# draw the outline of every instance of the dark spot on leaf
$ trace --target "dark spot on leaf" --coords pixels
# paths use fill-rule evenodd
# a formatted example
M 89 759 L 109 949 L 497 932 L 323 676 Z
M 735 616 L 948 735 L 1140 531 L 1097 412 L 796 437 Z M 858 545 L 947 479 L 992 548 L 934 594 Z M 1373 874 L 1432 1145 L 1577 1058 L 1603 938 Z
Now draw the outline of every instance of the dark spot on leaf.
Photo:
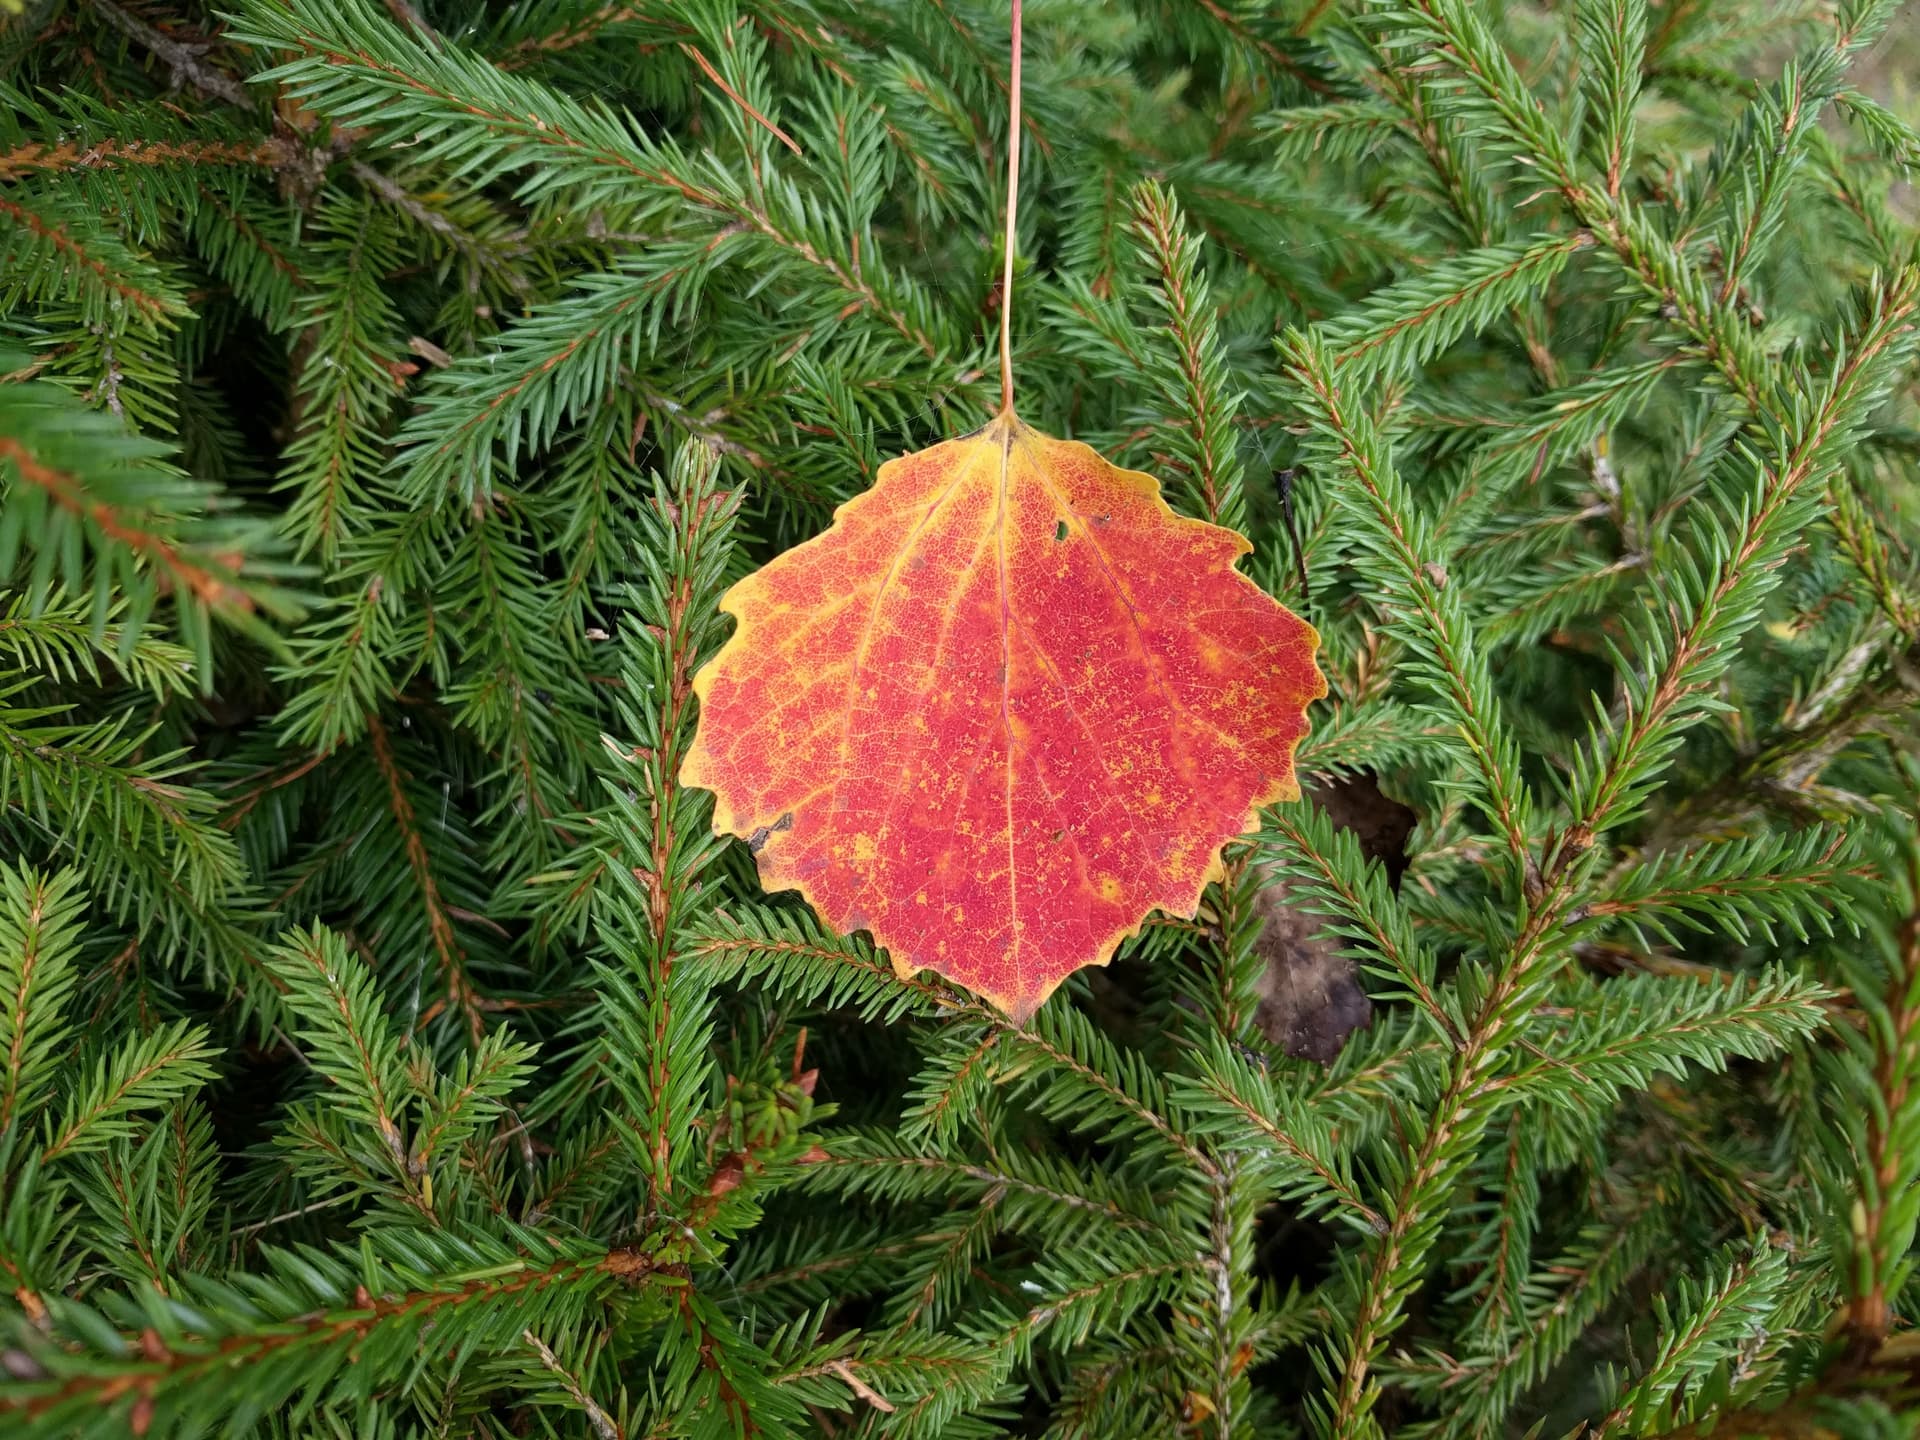
M 1067 523 L 1063 518 L 1057 522 L 1054 538 L 1056 542 L 1063 542 L 1067 537 L 1069 532 L 1069 528 Z
M 748 839 L 749 851 L 757 856 L 765 846 L 772 834 L 790 830 L 793 823 L 793 812 L 787 812 L 771 825 L 757 828 Z

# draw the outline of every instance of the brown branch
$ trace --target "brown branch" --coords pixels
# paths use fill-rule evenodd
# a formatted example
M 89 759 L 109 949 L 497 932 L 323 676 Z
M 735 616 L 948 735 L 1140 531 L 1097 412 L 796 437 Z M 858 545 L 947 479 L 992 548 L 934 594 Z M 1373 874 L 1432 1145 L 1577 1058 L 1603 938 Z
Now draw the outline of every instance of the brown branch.
M 140 1359 L 121 1362 L 111 1373 L 73 1375 L 56 1389 L 24 1396 L 0 1390 L 0 1414 L 11 1412 L 32 1420 L 45 1413 L 66 1410 L 77 1401 L 90 1400 L 102 1411 L 129 1395 L 151 1397 L 164 1381 L 176 1385 L 228 1373 L 244 1366 L 272 1363 L 279 1355 L 350 1341 L 364 1342 L 384 1322 L 415 1319 L 430 1325 L 437 1314 L 465 1305 L 531 1293 L 601 1275 L 627 1285 L 639 1285 L 659 1269 L 653 1257 L 635 1248 L 622 1248 L 588 1260 L 569 1259 L 507 1275 L 475 1279 L 451 1289 L 414 1291 L 376 1297 L 358 1288 L 353 1305 L 275 1321 L 256 1332 L 186 1342 L 189 1348 L 173 1349 L 150 1329 L 128 1350 Z
M 178 1046 L 156 1056 L 147 1064 L 123 1077 L 115 1089 L 100 1099 L 99 1103 L 76 1117 L 40 1154 L 40 1163 L 44 1165 L 63 1155 L 90 1126 L 107 1114 L 128 1095 L 149 1079 L 182 1058 L 193 1054 L 198 1037 L 190 1033 L 182 1038 Z
M 0 153 L 0 182 L 13 182 L 31 173 L 59 173 L 74 170 L 101 170 L 139 166 L 186 165 L 258 165 L 275 169 L 290 161 L 294 149 L 282 138 L 270 137 L 254 141 L 153 141 L 106 139 L 87 145 L 65 140 L 54 144 L 28 143 Z
M 436 89 L 411 73 L 365 54 L 336 50 L 309 33 L 303 48 L 304 54 L 339 66 L 374 71 L 394 86 L 413 91 L 455 111 L 536 144 L 580 156 L 623 171 L 650 184 L 672 190 L 696 206 L 733 217 L 742 228 L 753 230 L 831 276 L 854 300 L 853 308 L 871 311 L 930 358 L 938 357 L 939 347 L 904 314 L 887 305 L 865 281 L 839 261 L 818 251 L 804 238 L 787 234 L 763 211 L 682 178 L 665 169 L 648 167 L 619 152 L 593 145 L 554 124 L 479 104 L 473 98 Z
M 407 858 L 424 906 L 448 1002 L 465 1017 L 470 1038 L 477 1044 L 484 1034 L 483 1005 L 467 974 L 467 959 L 455 933 L 450 914 L 442 898 L 411 802 L 404 791 L 406 776 L 399 765 L 384 726 L 376 713 L 369 712 L 367 719 L 369 741 L 377 765 L 388 786 L 390 810 L 401 833 Z M 441 1006 L 438 1001 L 423 1014 L 421 1024 L 437 1014 Z
M 371 165 L 356 159 L 347 166 L 354 176 L 389 204 L 472 260 L 477 265 L 495 274 L 516 294 L 526 298 L 532 294 L 533 287 L 526 277 L 489 251 L 473 235 L 408 191 L 396 181 Z
M 4 1087 L 0 1092 L 0 1133 L 4 1133 L 12 1123 L 18 1103 L 20 1080 L 23 1069 L 29 1002 L 40 964 L 41 923 L 44 919 L 49 887 L 45 878 L 36 876 L 36 882 L 28 893 L 28 910 L 21 928 L 23 947 L 19 971 L 19 983 L 11 998 L 10 1026 L 12 1033 L 8 1051 Z
M 795 155 L 804 158 L 803 151 L 791 136 L 750 103 L 731 86 L 698 48 L 682 41 L 679 48 L 693 60 L 705 76 L 757 124 L 775 137 Z
M 1880 1102 L 1868 1108 L 1863 1162 L 1872 1169 L 1873 1186 L 1860 1195 L 1855 1239 L 1871 1279 L 1866 1289 L 1849 1300 L 1844 1321 L 1855 1356 L 1869 1357 L 1885 1343 L 1895 1318 L 1885 1282 L 1900 1257 L 1890 1252 L 1887 1209 L 1905 1200 L 1898 1189 L 1902 1170 L 1911 1158 L 1902 1155 L 1895 1132 L 1913 1101 L 1909 1086 L 1920 1052 L 1920 908 L 1915 909 L 1904 918 L 1895 940 L 1900 962 L 1888 982 L 1888 1026 L 1870 1026 L 1876 1051 L 1873 1078 Z M 1907 857 L 1911 903 L 1920 906 L 1920 850 L 1910 850 Z
M 650 18 L 648 5 L 643 2 L 606 4 L 584 16 L 570 17 L 560 28 L 546 34 L 527 37 L 515 42 L 503 57 L 495 62 L 500 69 L 509 71 L 525 68 L 537 55 L 556 53 L 594 42 L 605 28 L 633 19 Z M 685 33 L 693 33 L 690 26 Z
M 212 47 L 174 39 L 123 9 L 111 0 L 90 0 L 93 9 L 112 27 L 149 50 L 171 69 L 175 86 L 187 82 L 200 91 L 243 109 L 251 106 L 253 98 L 243 83 L 204 63 L 201 57 Z
M 1213 460 L 1216 450 L 1231 455 L 1235 442 L 1231 434 L 1222 435 L 1222 429 L 1230 429 L 1230 420 L 1218 414 L 1212 389 L 1206 384 L 1200 331 L 1206 320 L 1195 312 L 1193 300 L 1173 263 L 1180 245 L 1173 218 L 1165 202 L 1156 195 L 1140 208 L 1140 222 L 1154 253 L 1169 314 L 1169 326 L 1179 357 L 1180 370 L 1197 445 L 1201 496 L 1208 520 L 1219 521 L 1222 501 L 1220 479 L 1215 472 Z
M 103 502 L 91 501 L 80 478 L 39 461 L 21 440 L 0 435 L 0 462 L 11 461 L 22 482 L 43 491 L 56 506 L 93 523 L 105 536 L 125 546 L 153 565 L 166 582 L 212 608 L 249 612 L 254 602 L 245 592 L 232 585 L 219 572 L 190 558 L 184 550 L 168 538 L 141 528 L 138 522 Z M 0 211 L 7 203 L 0 199 Z
M 562 1388 L 587 1417 L 599 1440 L 625 1440 L 625 1431 L 613 1417 L 591 1397 L 583 1385 L 559 1360 L 553 1351 L 530 1328 L 523 1332 L 523 1338 L 534 1349 L 544 1367 L 556 1375 Z
M 394 1117 L 397 1107 L 390 1103 L 378 1066 L 354 1020 L 343 985 L 337 980 L 326 956 L 316 945 L 296 942 L 295 949 L 320 975 L 323 989 L 340 1017 L 342 1028 L 350 1039 L 373 1109 L 375 1126 L 394 1166 L 395 1174 L 405 1188 L 407 1201 L 430 1220 L 434 1213 L 417 1185 L 404 1137 Z
M 49 222 L 31 209 L 0 196 L 0 215 L 32 234 L 49 243 L 54 249 L 96 276 L 113 294 L 153 322 L 165 321 L 173 307 L 166 298 L 148 293 L 118 277 L 107 263 L 89 254 L 84 246 L 62 226 Z

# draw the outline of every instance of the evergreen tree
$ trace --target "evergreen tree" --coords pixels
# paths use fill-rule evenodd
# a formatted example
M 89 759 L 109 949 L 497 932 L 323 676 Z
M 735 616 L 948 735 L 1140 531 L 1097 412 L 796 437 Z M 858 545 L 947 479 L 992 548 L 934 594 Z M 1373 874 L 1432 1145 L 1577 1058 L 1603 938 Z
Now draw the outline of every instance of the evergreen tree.
M 1864 63 L 1913 50 L 1889 0 L 1584 0 L 1528 7 L 1441 0 L 1030 0 L 1017 137 L 1005 0 L 0 0 L 0 1425 L 8 1435 L 637 1436 L 1906 1436 L 1920 1419 L 1914 1242 L 1920 1211 L 1920 511 L 1914 221 L 1892 187 L 1920 156 L 1920 132 Z M 1024 1025 L 768 894 L 678 770 L 699 719 L 690 677 L 727 636 L 719 595 L 758 563 L 820 531 L 889 457 L 974 428 L 997 406 L 1004 168 L 1016 142 L 1023 173 L 1013 331 L 1025 418 L 1161 477 L 1175 509 L 1247 532 L 1253 576 L 1319 626 L 1331 692 L 1299 757 L 1319 799 L 1271 809 L 1194 920 L 1154 919 L 1109 970 L 1082 972 Z M 1269 1012 L 1306 951 L 1361 966 L 1374 1017 L 1325 1064 L 1296 1056 Z M 1341 783 L 1412 808 L 1418 828 L 1384 856 L 1320 803 Z

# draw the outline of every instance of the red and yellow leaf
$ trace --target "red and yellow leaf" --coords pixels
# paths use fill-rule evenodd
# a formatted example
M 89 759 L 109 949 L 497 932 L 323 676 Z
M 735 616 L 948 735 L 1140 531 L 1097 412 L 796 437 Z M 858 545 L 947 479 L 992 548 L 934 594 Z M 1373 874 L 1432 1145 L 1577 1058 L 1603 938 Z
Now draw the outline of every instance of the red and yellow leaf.
M 1208 881 L 1220 877 L 1222 845 L 1252 829 L 1258 806 L 1299 796 L 1292 763 L 1308 704 L 1327 690 L 1314 661 L 1318 635 L 1233 567 L 1250 545 L 1236 532 L 1173 514 L 1152 477 L 1115 468 L 1084 444 L 1049 439 L 1006 413 L 979 431 L 884 465 L 873 488 L 839 508 L 831 528 L 733 587 L 721 603 L 738 630 L 694 681 L 703 712 L 681 779 L 715 792 L 715 830 L 750 839 L 767 890 L 797 888 L 836 930 L 869 930 L 904 978 L 929 967 L 1023 1020 L 1077 967 L 1104 963 L 1153 909 L 1190 917 Z

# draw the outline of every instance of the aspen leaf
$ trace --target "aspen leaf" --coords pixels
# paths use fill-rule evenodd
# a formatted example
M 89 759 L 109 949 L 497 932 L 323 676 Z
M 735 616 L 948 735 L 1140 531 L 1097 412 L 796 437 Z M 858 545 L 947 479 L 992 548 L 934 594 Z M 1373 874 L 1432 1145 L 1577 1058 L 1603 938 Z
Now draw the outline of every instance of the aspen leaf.
M 885 464 L 872 488 L 839 508 L 831 528 L 734 586 L 721 602 L 738 629 L 693 683 L 703 711 L 681 780 L 715 792 L 715 831 L 749 839 L 767 890 L 799 889 L 832 927 L 870 932 L 903 978 L 931 968 L 1023 1020 L 1077 967 L 1105 963 L 1153 909 L 1189 917 L 1221 867 L 1222 846 L 1254 827 L 1258 806 L 1299 796 L 1292 755 L 1306 728 L 1305 707 L 1327 689 L 1314 661 L 1318 635 L 1233 567 L 1251 547 L 1238 533 L 1173 513 L 1152 477 L 1115 468 L 1084 444 L 1049 439 L 1006 412 L 977 432 Z

